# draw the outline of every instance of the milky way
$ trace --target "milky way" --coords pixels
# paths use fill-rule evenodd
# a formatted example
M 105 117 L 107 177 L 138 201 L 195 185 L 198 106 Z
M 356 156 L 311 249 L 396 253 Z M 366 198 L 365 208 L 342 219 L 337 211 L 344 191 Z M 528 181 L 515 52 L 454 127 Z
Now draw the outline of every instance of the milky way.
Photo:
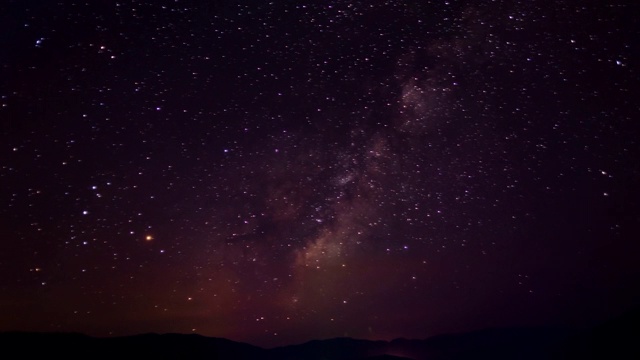
M 0 148 L 0 302 L 5 314 L 0 330 L 74 331 L 103 336 L 156 332 L 193 332 L 269 346 L 337 336 L 383 339 L 427 336 L 499 326 L 548 325 L 582 326 L 609 317 L 638 304 L 640 271 L 637 265 L 640 181 L 637 59 L 632 56 L 638 34 L 629 5 L 574 1 L 354 1 L 263 2 L 149 1 L 89 2 L 63 1 L 35 5 L 11 0 L 1 16 Z

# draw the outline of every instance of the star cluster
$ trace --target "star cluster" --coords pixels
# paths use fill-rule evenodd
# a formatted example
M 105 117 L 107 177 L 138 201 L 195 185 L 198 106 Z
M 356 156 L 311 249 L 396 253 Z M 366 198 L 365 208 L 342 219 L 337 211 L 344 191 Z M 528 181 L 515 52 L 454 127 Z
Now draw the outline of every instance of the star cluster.
M 637 265 L 640 181 L 637 60 L 632 54 L 638 36 L 630 5 L 577 1 L 274 1 L 268 2 L 148 1 L 80 2 L 71 0 L 35 3 L 11 1 L 1 16 L 0 131 L 0 303 L 5 310 L 0 330 L 76 331 L 102 336 L 157 332 L 194 332 L 269 346 L 343 335 L 365 338 L 418 337 L 497 326 L 560 324 L 582 325 L 638 304 L 640 269 Z

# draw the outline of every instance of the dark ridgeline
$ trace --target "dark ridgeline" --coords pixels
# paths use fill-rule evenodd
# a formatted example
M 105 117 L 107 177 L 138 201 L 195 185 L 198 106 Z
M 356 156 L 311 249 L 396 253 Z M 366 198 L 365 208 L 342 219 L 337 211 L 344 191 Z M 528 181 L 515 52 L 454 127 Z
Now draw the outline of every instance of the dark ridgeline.
M 571 337 L 568 341 L 563 342 L 557 353 L 556 359 L 640 359 L 640 306 L 627 313 L 619 317 L 604 323 L 594 328 Z
M 411 358 L 396 356 L 392 355 L 388 355 L 384 354 L 386 355 L 375 356 L 364 358 L 362 359 L 365 360 L 412 360 Z
M 553 328 L 530 328 L 496 329 L 453 335 L 442 335 L 423 340 L 397 339 L 389 342 L 341 338 L 311 341 L 303 344 L 268 349 L 220 338 L 211 338 L 198 335 L 168 334 L 147 334 L 127 337 L 97 338 L 75 333 L 44 333 L 10 332 L 0 333 L 0 344 L 6 356 L 22 358 L 105 359 L 141 358 L 148 359 L 201 359 L 218 360 L 235 359 L 296 360 L 391 360 L 395 359 L 434 360 L 464 360 L 469 359 L 518 360 L 605 359 L 640 359 L 640 320 L 640 309 L 587 331 L 575 331 Z
M 255 346 L 220 338 L 212 338 L 196 335 L 170 334 L 146 334 L 133 336 L 109 338 L 96 338 L 74 333 L 41 333 L 9 332 L 0 334 L 0 346 L 8 353 L 21 358 L 30 359 L 34 358 L 46 359 L 51 358 L 74 359 L 190 359 L 260 359 L 265 350 Z

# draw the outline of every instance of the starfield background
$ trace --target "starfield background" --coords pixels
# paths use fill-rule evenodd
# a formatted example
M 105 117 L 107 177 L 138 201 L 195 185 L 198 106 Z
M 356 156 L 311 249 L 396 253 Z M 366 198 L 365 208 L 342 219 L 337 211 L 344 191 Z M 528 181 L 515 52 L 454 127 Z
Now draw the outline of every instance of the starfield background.
M 370 340 L 413 339 L 492 328 L 552 326 L 587 329 L 635 308 L 640 304 L 640 147 L 637 4 L 632 1 L 133 1 L 8 1 L 0 9 L 0 331 L 73 332 L 102 337 L 155 333 L 193 333 L 270 347 L 345 336 Z

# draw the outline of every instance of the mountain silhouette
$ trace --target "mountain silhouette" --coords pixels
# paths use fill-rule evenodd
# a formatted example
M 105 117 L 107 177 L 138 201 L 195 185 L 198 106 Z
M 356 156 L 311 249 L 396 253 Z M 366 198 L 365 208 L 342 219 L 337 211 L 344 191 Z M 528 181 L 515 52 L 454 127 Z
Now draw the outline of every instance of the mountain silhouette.
M 147 334 L 123 337 L 105 338 L 96 338 L 74 333 L 43 333 L 9 332 L 0 334 L 0 347 L 6 352 L 17 354 L 22 358 L 40 358 L 91 359 L 131 359 L 135 358 L 154 359 L 259 359 L 264 355 L 264 349 L 251 345 L 220 338 L 212 338 L 191 334 Z
M 396 360 L 404 359 L 425 360 L 464 360 L 469 359 L 518 360 L 600 359 L 604 358 L 627 359 L 640 359 L 640 333 L 637 328 L 640 323 L 640 311 L 636 310 L 587 331 L 578 331 L 554 328 L 518 328 L 492 329 L 460 334 L 442 335 L 422 340 L 396 339 L 392 341 L 377 341 L 342 338 L 310 341 L 302 344 L 267 349 L 222 338 L 214 338 L 191 334 L 152 334 L 107 338 L 98 338 L 75 333 L 54 333 L 8 332 L 0 333 L 0 347 L 4 353 L 22 358 L 109 359 L 127 358 L 237 360 L 249 359 L 282 360 Z
M 628 312 L 619 317 L 588 330 L 579 333 L 573 336 L 560 347 L 555 357 L 559 359 L 640 359 L 640 307 Z

